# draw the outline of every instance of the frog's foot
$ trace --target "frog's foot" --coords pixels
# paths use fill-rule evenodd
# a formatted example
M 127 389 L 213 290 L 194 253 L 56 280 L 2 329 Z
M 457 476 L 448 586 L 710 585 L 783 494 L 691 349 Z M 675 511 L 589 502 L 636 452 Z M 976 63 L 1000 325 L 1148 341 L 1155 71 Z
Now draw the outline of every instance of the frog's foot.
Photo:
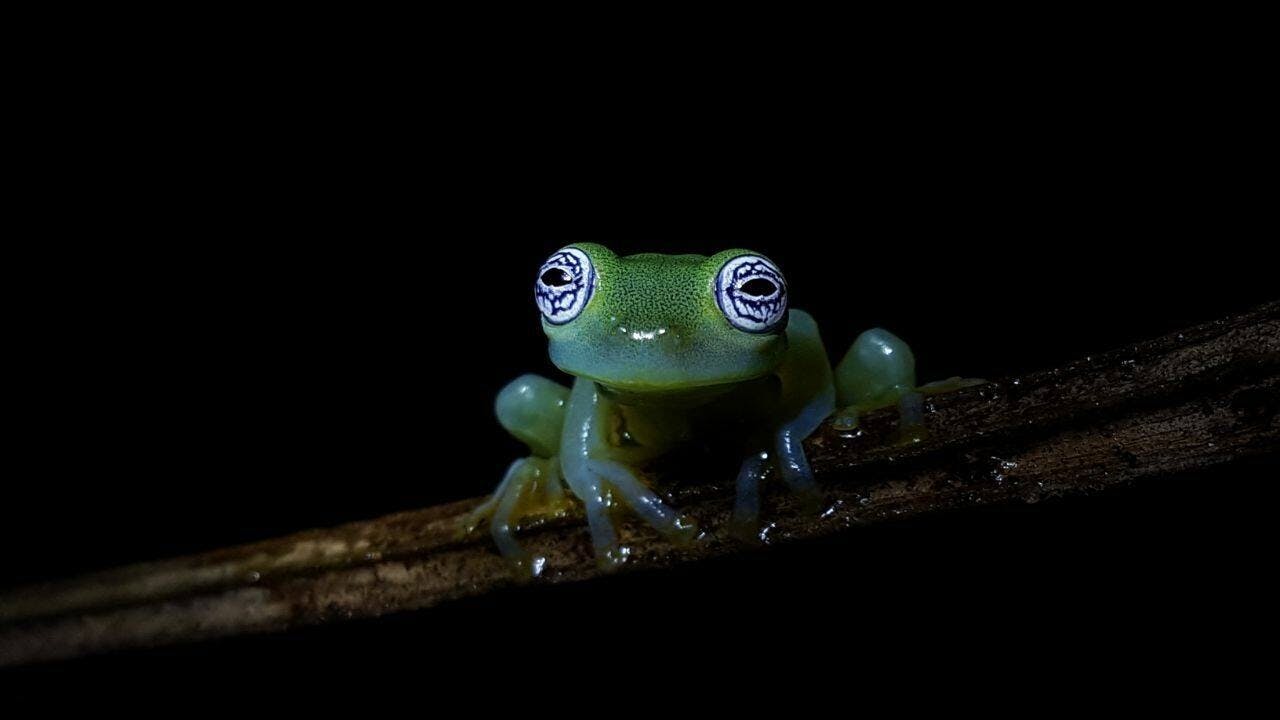
M 760 486 L 773 469 L 769 452 L 762 451 L 749 456 L 743 461 L 737 478 L 735 502 L 728 528 L 730 536 L 742 541 L 754 541 L 759 539 Z
M 908 444 L 921 441 L 926 437 L 924 422 L 924 391 L 902 388 L 896 394 L 884 397 L 873 403 L 853 405 L 841 408 L 832 416 L 832 428 L 840 432 L 852 432 L 858 429 L 862 415 L 881 408 L 897 405 L 899 418 L 897 443 Z
M 942 394 L 968 387 L 987 383 L 984 379 L 953 377 L 945 380 L 932 382 L 910 391 L 904 391 L 896 398 L 899 414 L 899 429 L 897 443 L 902 444 L 910 444 L 923 441 L 927 436 L 924 420 L 924 396 Z
M 627 466 L 615 461 L 602 459 L 590 459 L 585 462 L 583 477 L 569 479 L 577 495 L 583 499 L 590 528 L 595 555 L 601 568 L 610 570 L 626 561 L 628 551 L 619 545 L 616 531 L 608 512 L 614 498 L 627 507 L 674 545 L 686 545 L 696 539 L 698 532 L 697 524 L 689 518 L 678 513 L 664 502 Z
M 815 513 L 820 509 L 822 497 L 803 448 L 803 439 L 812 432 L 813 421 L 809 418 L 802 418 L 797 422 L 786 426 L 776 434 L 774 450 L 755 452 L 743 461 L 737 478 L 735 503 L 729 524 L 729 535 L 741 540 L 752 541 L 759 539 L 760 485 L 771 473 L 776 472 L 799 501 L 803 513 Z
M 521 576 L 537 576 L 541 572 L 542 558 L 533 557 L 515 540 L 515 532 L 521 520 L 531 517 L 557 517 L 566 513 L 572 502 L 565 492 L 559 474 L 559 464 L 557 458 L 528 457 L 514 462 L 491 497 L 472 511 L 465 519 L 464 528 L 467 533 L 474 532 L 487 521 L 492 538 L 503 556 L 516 567 Z

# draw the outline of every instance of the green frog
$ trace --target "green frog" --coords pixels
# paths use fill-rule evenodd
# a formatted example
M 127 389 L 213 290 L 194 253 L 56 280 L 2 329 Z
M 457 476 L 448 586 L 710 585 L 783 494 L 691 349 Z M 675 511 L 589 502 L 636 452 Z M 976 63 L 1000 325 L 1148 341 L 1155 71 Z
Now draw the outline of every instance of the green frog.
M 655 458 L 710 433 L 735 435 L 743 448 L 731 528 L 744 535 L 759 527 L 761 482 L 774 473 L 794 492 L 816 499 L 817 490 L 802 442 L 839 408 L 838 424 L 854 428 L 859 413 L 898 403 L 907 424 L 918 422 L 919 404 L 913 354 L 903 341 L 881 328 L 861 333 L 833 371 L 813 317 L 789 306 L 787 281 L 776 263 L 759 253 L 743 249 L 726 250 L 710 256 L 653 254 L 618 256 L 602 245 L 578 242 L 554 252 L 538 271 L 533 292 L 554 365 L 574 378 L 570 388 L 532 373 L 513 380 L 497 395 L 496 414 L 502 426 L 528 446 L 531 455 L 513 462 L 490 499 L 470 514 L 470 529 L 487 524 L 500 553 L 531 574 L 540 573 L 541 559 L 529 557 L 514 534 L 522 518 L 561 514 L 578 501 L 583 505 L 598 564 L 609 569 L 627 560 L 609 509 L 624 506 L 674 543 L 688 543 L 699 535 L 697 523 L 660 498 L 647 483 L 642 469 Z

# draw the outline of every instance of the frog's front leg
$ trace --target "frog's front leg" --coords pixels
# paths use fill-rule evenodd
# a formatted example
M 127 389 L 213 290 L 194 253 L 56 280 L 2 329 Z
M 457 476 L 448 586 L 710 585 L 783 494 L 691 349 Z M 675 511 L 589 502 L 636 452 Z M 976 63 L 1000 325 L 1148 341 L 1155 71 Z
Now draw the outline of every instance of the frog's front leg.
M 468 531 L 473 531 L 487 521 L 493 540 L 503 555 L 522 569 L 536 572 L 537 564 L 514 538 L 515 527 L 523 517 L 534 515 L 556 515 L 565 511 L 570 501 L 564 493 L 558 454 L 569 390 L 551 380 L 531 374 L 517 378 L 501 390 L 495 402 L 495 411 L 501 425 L 530 448 L 531 456 L 513 462 L 492 496 L 470 513 L 466 522 Z
M 593 381 L 579 377 L 571 391 L 560 450 L 563 475 L 572 492 L 584 503 L 596 557 L 602 567 L 612 567 L 625 560 L 609 512 L 611 502 L 615 497 L 672 542 L 688 542 L 697 535 L 696 525 L 670 508 L 643 482 L 625 461 L 630 453 L 610 442 L 609 434 L 619 411 L 615 403 L 604 396 Z
M 736 535 L 753 536 L 758 528 L 760 484 L 772 468 L 776 468 L 785 483 L 807 502 L 816 504 L 819 498 L 812 471 L 803 450 L 803 441 L 816 430 L 835 408 L 836 395 L 831 368 L 814 319 L 803 311 L 791 310 L 787 329 L 788 343 L 787 354 L 777 373 L 782 385 L 782 394 L 777 423 L 766 448 L 752 454 L 742 463 L 737 482 L 737 491 L 731 529 Z

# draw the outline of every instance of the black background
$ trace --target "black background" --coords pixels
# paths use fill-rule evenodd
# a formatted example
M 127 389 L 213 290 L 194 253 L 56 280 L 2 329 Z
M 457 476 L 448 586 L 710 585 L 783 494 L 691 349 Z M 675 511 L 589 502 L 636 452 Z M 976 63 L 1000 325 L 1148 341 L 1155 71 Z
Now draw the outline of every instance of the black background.
M 14 412 L 3 511 L 3 585 L 11 586 L 129 562 L 174 556 L 486 493 L 521 449 L 492 419 L 492 397 L 506 381 L 527 370 L 560 377 L 547 360 L 530 285 L 541 259 L 569 241 L 598 241 L 618 252 L 712 252 L 738 245 L 768 253 L 787 273 L 794 305 L 813 313 L 834 356 L 866 327 L 887 326 L 915 347 L 921 378 L 1017 375 L 1276 299 L 1273 116 L 1247 82 L 1180 70 L 1138 83 L 1100 73 L 1083 82 L 1066 72 L 949 76 L 944 68 L 852 80 L 773 78 L 767 95 L 754 85 L 713 91 L 651 88 L 644 98 L 589 88 L 556 93 L 506 66 L 478 81 L 436 71 L 420 82 L 375 74 L 253 75 L 216 93 L 83 90 L 82 111 L 51 118 L 48 162 L 33 170 L 25 195 L 40 218 L 29 259 L 14 266 L 31 284 L 11 308 Z M 452 658 L 462 666 L 512 656 L 633 666 L 641 652 L 659 654 L 652 674 L 746 660 L 771 668 L 820 652 L 865 659 L 921 648 L 908 662 L 953 661 L 997 638 L 1010 647 L 1088 651 L 1114 662 L 1124 653 L 1255 636 L 1275 527 L 1266 509 L 1276 468 L 1256 462 L 1106 494 L 870 528 L 834 541 L 580 587 L 526 589 L 405 617 L 76 662 L 58 669 L 256 667 Z

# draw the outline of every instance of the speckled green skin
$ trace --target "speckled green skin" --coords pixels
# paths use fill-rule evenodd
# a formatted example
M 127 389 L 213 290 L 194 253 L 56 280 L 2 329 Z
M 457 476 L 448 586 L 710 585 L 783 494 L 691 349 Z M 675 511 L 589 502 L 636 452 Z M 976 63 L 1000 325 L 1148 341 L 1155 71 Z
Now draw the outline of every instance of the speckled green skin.
M 837 395 L 856 405 L 842 413 L 843 422 L 856 422 L 857 411 L 894 402 L 914 389 L 914 365 L 906 345 L 883 329 L 861 335 L 834 374 L 812 317 L 792 309 L 787 320 L 766 332 L 746 332 L 729 323 L 714 297 L 717 275 L 727 261 L 752 252 L 734 248 L 712 256 L 644 254 L 619 257 L 600 244 L 580 243 L 570 246 L 588 254 L 598 282 L 582 313 L 561 325 L 542 320 L 552 362 L 575 379 L 572 390 L 535 374 L 520 377 L 501 391 L 495 407 L 500 423 L 529 446 L 532 456 L 514 462 L 491 499 L 472 513 L 472 529 L 488 519 L 492 536 L 504 555 L 535 576 L 541 571 L 541 560 L 527 556 L 513 536 L 521 517 L 562 513 L 571 502 L 565 486 L 584 506 L 599 564 L 608 567 L 626 561 L 626 548 L 618 544 L 610 509 L 624 505 L 674 542 L 691 542 L 700 535 L 694 522 L 671 509 L 646 486 L 641 469 L 649 461 L 680 444 L 697 441 L 709 427 L 735 429 L 744 447 L 731 530 L 741 537 L 753 536 L 758 526 L 760 483 L 776 474 L 795 492 L 817 496 L 801 442 L 835 409 Z

